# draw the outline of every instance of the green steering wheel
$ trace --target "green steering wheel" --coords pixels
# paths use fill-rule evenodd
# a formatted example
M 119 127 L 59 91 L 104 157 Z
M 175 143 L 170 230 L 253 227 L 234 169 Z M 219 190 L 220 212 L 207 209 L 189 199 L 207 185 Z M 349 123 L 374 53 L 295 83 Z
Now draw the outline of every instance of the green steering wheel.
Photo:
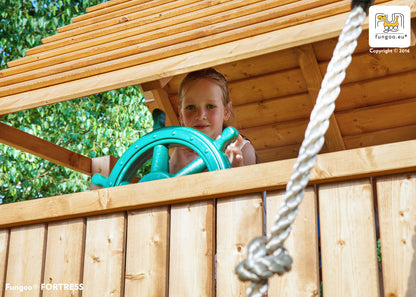
M 231 168 L 231 164 L 224 152 L 225 148 L 238 137 L 238 132 L 235 128 L 229 127 L 226 128 L 219 139 L 215 140 L 204 134 L 192 128 L 186 127 L 164 127 L 165 119 L 165 114 L 160 110 L 156 109 L 153 113 L 154 125 L 154 131 L 142 137 L 131 145 L 116 163 L 108 178 L 96 173 L 92 178 L 92 183 L 99 186 L 108 187 L 130 184 L 136 173 L 151 156 L 152 162 L 150 172 L 141 178 L 139 182 L 155 180 L 186 175 L 201 172 L 206 169 L 211 171 Z M 180 171 L 173 175 L 169 173 L 169 147 L 184 146 L 195 151 L 200 156 Z

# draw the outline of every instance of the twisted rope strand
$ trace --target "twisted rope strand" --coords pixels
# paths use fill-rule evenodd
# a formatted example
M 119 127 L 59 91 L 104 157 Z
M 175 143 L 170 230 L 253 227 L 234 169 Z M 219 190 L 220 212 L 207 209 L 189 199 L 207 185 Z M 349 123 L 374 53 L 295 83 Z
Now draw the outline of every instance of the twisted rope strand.
M 321 86 L 315 106 L 311 114 L 309 123 L 295 164 L 293 173 L 287 185 L 285 195 L 280 209 L 274 220 L 269 236 L 256 238 L 249 244 L 247 259 L 237 266 L 236 272 L 241 280 L 248 280 L 253 281 L 246 293 L 248 297 L 264 297 L 267 293 L 267 279 L 275 273 L 282 274 L 290 269 L 292 260 L 283 246 L 284 242 L 289 235 L 292 224 L 296 217 L 297 211 L 310 177 L 310 171 L 315 165 L 317 156 L 325 141 L 324 136 L 329 126 L 329 119 L 335 108 L 335 102 L 340 92 L 340 86 L 345 77 L 345 72 L 351 61 L 351 57 L 356 47 L 358 38 L 362 30 L 361 25 L 366 17 L 366 11 L 359 5 L 352 8 L 340 36 Z

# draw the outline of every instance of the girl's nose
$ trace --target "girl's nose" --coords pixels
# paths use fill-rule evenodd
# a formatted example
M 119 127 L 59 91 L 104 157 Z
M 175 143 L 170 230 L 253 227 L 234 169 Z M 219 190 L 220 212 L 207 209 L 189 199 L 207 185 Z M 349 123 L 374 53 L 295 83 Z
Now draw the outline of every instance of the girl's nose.
M 197 115 L 199 119 L 204 119 L 206 116 L 206 110 L 203 108 L 199 108 L 197 112 Z

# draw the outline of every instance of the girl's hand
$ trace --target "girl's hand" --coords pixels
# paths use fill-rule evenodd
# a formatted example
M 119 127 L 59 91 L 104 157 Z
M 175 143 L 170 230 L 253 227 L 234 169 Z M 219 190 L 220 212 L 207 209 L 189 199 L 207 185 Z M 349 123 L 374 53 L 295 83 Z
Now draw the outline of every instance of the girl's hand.
M 228 145 L 225 151 L 225 153 L 227 156 L 230 162 L 232 167 L 238 167 L 243 165 L 243 154 L 241 150 L 241 147 L 243 143 L 243 139 L 241 135 L 239 135 L 236 141 Z

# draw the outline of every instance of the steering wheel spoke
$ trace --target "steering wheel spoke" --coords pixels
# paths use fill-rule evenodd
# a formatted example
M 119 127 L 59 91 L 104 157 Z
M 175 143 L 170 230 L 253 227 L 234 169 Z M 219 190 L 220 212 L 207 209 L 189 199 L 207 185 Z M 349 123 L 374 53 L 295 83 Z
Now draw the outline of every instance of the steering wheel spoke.
M 164 116 L 163 112 L 159 110 L 155 110 L 153 114 L 154 118 L 154 131 L 142 137 L 130 146 L 127 151 L 123 154 L 114 167 L 108 178 L 97 174 L 93 176 L 92 182 L 97 185 L 105 187 L 110 187 L 128 184 L 132 181 L 136 173 L 149 158 L 152 158 L 152 162 L 150 172 L 141 178 L 140 182 L 149 181 L 197 173 L 206 170 L 210 171 L 224 169 L 232 167 L 227 157 L 223 152 L 228 144 L 235 140 L 238 136 L 238 130 L 227 126 L 220 138 L 214 141 L 206 135 L 194 129 L 187 127 L 164 127 Z M 195 151 L 199 156 L 198 158 L 174 175 L 169 173 L 169 147 L 173 145 L 178 146 L 185 146 Z

